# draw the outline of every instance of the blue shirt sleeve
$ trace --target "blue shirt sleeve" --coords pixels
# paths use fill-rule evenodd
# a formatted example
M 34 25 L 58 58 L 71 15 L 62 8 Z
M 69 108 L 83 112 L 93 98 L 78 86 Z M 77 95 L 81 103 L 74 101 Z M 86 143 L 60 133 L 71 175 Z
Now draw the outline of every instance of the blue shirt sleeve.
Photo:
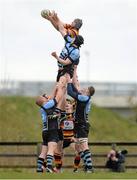
M 42 106 L 44 110 L 45 109 L 46 110 L 51 108 L 55 106 L 56 104 L 56 100 L 54 99 L 52 99 L 50 100 Z
M 74 49 L 69 56 L 69 59 L 73 62 L 77 61 L 80 57 L 79 53 L 79 49 Z
M 89 96 L 79 94 L 78 96 L 78 100 L 82 102 L 85 102 L 89 100 Z
M 75 99 L 78 99 L 78 92 L 73 88 L 73 84 L 72 83 L 68 83 L 67 87 L 67 91 L 68 95 L 69 95 Z

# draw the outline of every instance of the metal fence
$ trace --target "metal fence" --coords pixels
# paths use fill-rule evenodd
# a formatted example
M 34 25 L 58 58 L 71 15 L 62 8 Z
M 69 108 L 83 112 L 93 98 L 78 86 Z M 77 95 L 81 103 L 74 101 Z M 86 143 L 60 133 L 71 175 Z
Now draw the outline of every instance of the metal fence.
M 0 84 L 0 95 L 15 95 L 32 96 L 36 96 L 41 94 L 46 91 L 47 93 L 51 93 L 52 89 L 54 86 L 55 82 L 27 82 L 11 81 L 5 82 L 7 81 L 1 81 Z M 90 85 L 92 85 L 95 87 L 96 91 L 96 96 L 137 96 L 137 83 L 114 83 L 92 82 L 81 82 L 81 87 L 86 87 Z

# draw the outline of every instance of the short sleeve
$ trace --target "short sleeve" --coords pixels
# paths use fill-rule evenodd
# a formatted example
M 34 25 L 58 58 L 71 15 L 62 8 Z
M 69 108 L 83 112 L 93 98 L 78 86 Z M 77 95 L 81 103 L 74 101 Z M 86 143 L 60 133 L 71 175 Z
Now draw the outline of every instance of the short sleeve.
M 89 100 L 89 96 L 83 95 L 79 94 L 81 95 L 78 95 L 78 100 L 82 102 L 85 102 Z
M 80 50 L 76 49 L 74 50 L 73 50 L 69 56 L 69 59 L 73 62 L 77 61 L 79 59 L 80 55 L 79 56 L 79 51 Z

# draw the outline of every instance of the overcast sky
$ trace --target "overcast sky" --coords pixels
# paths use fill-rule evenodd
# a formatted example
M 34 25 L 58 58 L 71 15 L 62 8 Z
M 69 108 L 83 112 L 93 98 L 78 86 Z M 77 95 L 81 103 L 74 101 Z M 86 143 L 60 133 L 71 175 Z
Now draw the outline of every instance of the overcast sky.
M 137 5 L 136 0 L 0 0 L 0 79 L 19 80 L 30 80 L 37 81 L 56 80 L 57 66 L 55 59 L 50 55 L 52 51 L 60 52 L 64 45 L 64 41 L 60 33 L 55 30 L 50 23 L 42 18 L 40 14 L 42 9 L 48 9 L 55 10 L 63 22 L 71 23 L 75 18 L 79 18 L 83 19 L 83 25 L 79 33 L 85 38 L 85 43 L 81 48 L 81 54 L 80 63 L 78 67 L 78 73 L 80 81 L 91 80 L 89 81 L 123 82 L 137 82 L 137 24 Z

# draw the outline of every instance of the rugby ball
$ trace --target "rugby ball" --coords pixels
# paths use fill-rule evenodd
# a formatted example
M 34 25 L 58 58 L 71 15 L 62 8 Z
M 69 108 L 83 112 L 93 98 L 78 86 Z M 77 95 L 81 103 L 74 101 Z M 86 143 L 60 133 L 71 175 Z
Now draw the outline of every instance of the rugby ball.
M 50 11 L 51 10 L 46 9 L 41 11 L 41 16 L 45 18 L 49 15 Z

